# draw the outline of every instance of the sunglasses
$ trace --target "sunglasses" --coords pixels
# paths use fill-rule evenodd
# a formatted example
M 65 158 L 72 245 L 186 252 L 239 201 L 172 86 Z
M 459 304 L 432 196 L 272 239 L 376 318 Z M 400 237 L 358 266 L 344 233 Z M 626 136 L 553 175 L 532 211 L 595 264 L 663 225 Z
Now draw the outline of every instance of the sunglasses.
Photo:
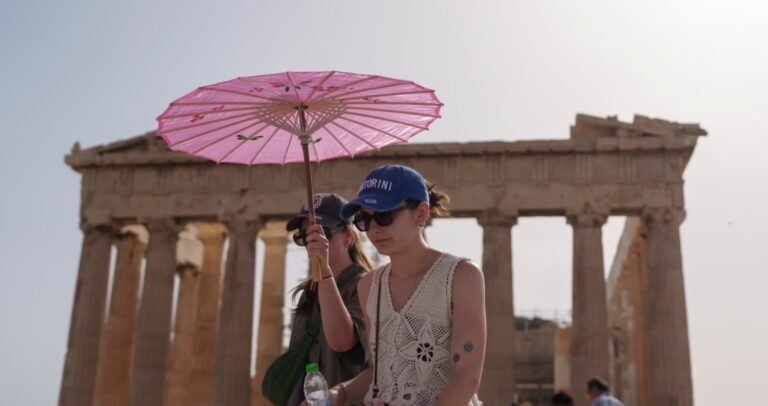
M 371 214 L 363 212 L 358 213 L 354 218 L 353 222 L 358 230 L 365 232 L 369 230 L 372 220 L 376 222 L 379 226 L 384 227 L 388 226 L 392 224 L 397 213 L 405 209 L 409 209 L 417 207 L 420 202 L 409 202 L 402 206 L 388 211 L 375 212 Z
M 347 228 L 345 224 L 339 224 L 333 227 L 322 226 L 323 231 L 326 238 L 330 241 L 333 235 L 338 233 Z M 302 247 L 307 245 L 307 236 L 306 229 L 300 229 L 293 234 L 293 240 L 295 244 Z

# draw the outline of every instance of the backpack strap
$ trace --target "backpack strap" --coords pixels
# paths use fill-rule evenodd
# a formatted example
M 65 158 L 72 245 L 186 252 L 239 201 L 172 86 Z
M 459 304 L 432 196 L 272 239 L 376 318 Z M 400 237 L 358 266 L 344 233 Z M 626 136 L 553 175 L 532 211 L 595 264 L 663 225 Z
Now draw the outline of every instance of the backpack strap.
M 352 269 L 346 272 L 344 272 L 343 277 L 337 280 L 336 283 L 339 290 L 343 290 L 348 284 L 354 281 L 359 279 L 359 277 L 365 272 L 362 268 L 357 265 L 352 265 L 351 267 Z

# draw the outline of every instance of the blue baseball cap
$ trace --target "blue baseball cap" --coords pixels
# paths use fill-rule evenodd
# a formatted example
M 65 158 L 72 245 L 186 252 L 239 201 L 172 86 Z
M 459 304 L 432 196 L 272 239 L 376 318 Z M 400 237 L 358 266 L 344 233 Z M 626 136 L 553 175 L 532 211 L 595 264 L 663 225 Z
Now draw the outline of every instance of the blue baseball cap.
M 378 168 L 369 173 L 360 187 L 357 198 L 342 207 L 341 212 L 341 217 L 350 218 L 363 207 L 378 211 L 388 211 L 396 208 L 405 200 L 429 201 L 429 194 L 426 183 L 422 175 L 413 169 L 402 165 L 386 165 Z

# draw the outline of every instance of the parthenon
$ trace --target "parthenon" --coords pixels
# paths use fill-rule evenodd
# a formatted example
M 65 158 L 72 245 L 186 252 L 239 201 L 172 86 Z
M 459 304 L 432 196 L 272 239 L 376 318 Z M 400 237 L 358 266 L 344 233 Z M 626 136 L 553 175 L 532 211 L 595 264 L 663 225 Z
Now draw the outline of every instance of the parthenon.
M 83 150 L 76 144 L 65 162 L 82 175 L 81 212 L 82 248 L 59 402 L 60 406 L 105 405 L 159 406 L 164 405 L 265 405 L 259 395 L 260 380 L 266 366 L 282 352 L 286 238 L 283 223 L 304 202 L 303 169 L 300 165 L 251 166 L 219 165 L 170 151 L 153 132 L 133 138 Z M 353 196 L 366 172 L 379 165 L 395 162 L 414 167 L 450 194 L 453 217 L 476 218 L 483 231 L 482 267 L 485 277 L 488 330 L 487 351 L 480 397 L 487 405 L 508 405 L 515 396 L 515 339 L 512 255 L 512 232 L 520 216 L 561 216 L 573 229 L 573 268 L 572 324 L 567 339 L 568 382 L 560 382 L 561 389 L 572 389 L 579 406 L 584 384 L 593 375 L 622 381 L 627 405 L 692 405 L 692 383 L 679 228 L 684 218 L 683 173 L 699 138 L 707 133 L 696 124 L 682 124 L 636 115 L 632 123 L 578 114 L 568 139 L 531 141 L 421 144 L 398 145 L 350 159 L 331 160 L 314 166 L 315 189 Z M 606 282 L 601 229 L 610 215 L 629 217 L 619 256 L 622 260 Z M 253 313 L 257 237 L 263 240 L 265 249 L 260 313 Z M 629 339 L 618 363 L 613 338 Z M 618 295 L 629 295 L 634 314 L 614 310 L 627 304 Z M 256 348 L 252 348 L 254 320 L 260 325 Z M 638 328 L 625 332 L 629 317 Z M 253 353 L 256 357 L 256 376 L 251 375 Z M 178 283 L 178 298 L 174 307 L 174 283 Z

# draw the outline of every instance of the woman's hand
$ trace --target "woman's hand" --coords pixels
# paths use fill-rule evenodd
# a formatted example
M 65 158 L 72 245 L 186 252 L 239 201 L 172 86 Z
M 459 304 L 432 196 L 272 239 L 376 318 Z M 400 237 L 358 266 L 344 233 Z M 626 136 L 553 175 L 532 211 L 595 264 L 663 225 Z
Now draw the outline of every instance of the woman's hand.
M 329 258 L 329 242 L 325 235 L 322 226 L 318 224 L 307 226 L 307 235 L 306 239 L 307 243 L 306 250 L 310 257 L 316 257 L 320 259 L 321 267 L 321 273 L 325 276 L 330 275 Z

